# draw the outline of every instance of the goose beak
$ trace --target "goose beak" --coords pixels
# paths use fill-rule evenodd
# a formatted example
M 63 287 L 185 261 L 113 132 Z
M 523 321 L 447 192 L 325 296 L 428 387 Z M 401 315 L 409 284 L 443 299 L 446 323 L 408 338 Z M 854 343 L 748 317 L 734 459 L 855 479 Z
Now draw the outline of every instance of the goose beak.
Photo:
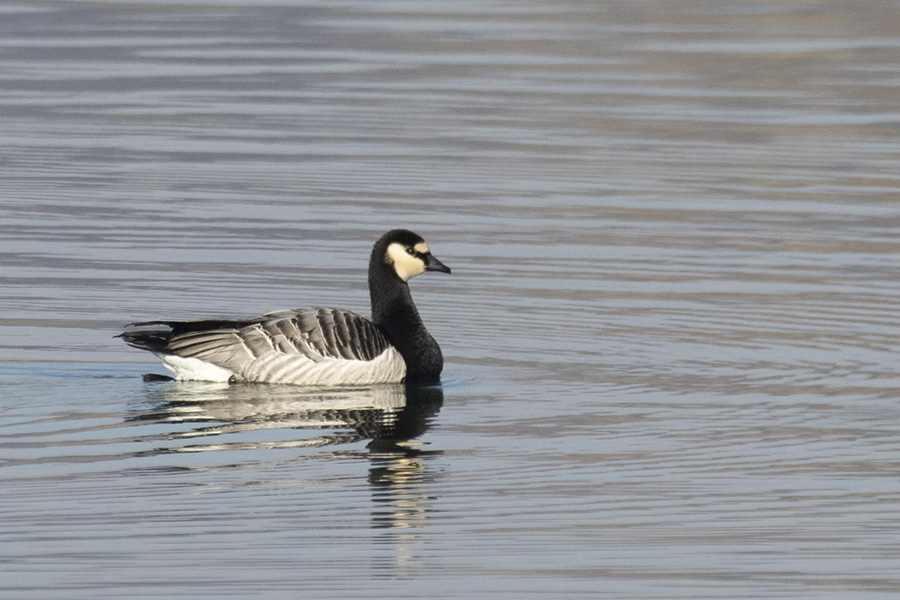
M 449 274 L 451 273 L 451 269 L 442 263 L 429 252 L 425 256 L 426 259 L 425 268 L 426 271 L 436 271 L 443 272 Z

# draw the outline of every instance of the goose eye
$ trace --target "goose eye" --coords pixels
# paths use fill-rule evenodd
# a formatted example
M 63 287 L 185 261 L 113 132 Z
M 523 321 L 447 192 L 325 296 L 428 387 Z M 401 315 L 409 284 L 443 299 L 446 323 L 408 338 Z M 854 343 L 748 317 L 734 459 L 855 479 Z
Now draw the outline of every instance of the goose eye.
M 411 256 L 416 256 L 417 253 L 415 249 L 410 247 L 406 247 L 405 249 L 407 253 Z

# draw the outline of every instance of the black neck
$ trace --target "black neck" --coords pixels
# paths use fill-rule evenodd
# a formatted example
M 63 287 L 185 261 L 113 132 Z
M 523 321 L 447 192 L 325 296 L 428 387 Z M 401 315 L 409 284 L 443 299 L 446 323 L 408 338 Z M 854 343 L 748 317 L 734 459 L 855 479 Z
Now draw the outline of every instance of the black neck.
M 373 321 L 384 333 L 392 345 L 397 348 L 406 363 L 407 369 L 407 382 L 429 382 L 438 380 L 443 364 L 443 359 L 439 346 L 427 331 L 417 311 L 408 286 L 383 259 L 373 257 L 369 271 L 369 283 Z

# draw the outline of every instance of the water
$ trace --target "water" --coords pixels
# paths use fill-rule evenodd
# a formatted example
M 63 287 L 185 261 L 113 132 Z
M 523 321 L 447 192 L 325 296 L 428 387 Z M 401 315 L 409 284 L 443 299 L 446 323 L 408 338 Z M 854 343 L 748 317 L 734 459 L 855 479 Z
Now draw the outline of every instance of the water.
M 900 468 L 898 340 L 900 15 L 893 3 L 717 2 L 251 3 L 226 3 L 5 3 L 0 16 L 0 593 L 10 598 L 252 598 L 321 597 L 476 598 L 893 598 L 900 587 Z M 139 376 L 162 368 L 112 337 L 133 320 L 251 315 L 288 307 L 331 305 L 367 313 L 366 259 L 377 235 L 398 225 L 419 231 L 454 275 L 427 274 L 413 281 L 413 295 L 447 358 L 443 386 L 411 391 L 393 387 L 348 391 L 146 383 Z

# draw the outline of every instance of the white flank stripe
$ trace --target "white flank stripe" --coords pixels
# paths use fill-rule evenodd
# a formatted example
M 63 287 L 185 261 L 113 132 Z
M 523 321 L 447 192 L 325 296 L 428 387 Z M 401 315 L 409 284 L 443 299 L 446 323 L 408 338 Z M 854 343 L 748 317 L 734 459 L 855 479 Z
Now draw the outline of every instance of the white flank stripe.
M 301 355 L 269 354 L 247 364 L 242 370 L 240 376 L 249 381 L 293 384 L 298 385 L 336 385 L 386 383 L 394 383 L 402 381 L 406 372 L 405 363 L 397 351 L 392 347 L 371 361 L 364 361 L 340 359 L 328 359 L 313 361 Z

